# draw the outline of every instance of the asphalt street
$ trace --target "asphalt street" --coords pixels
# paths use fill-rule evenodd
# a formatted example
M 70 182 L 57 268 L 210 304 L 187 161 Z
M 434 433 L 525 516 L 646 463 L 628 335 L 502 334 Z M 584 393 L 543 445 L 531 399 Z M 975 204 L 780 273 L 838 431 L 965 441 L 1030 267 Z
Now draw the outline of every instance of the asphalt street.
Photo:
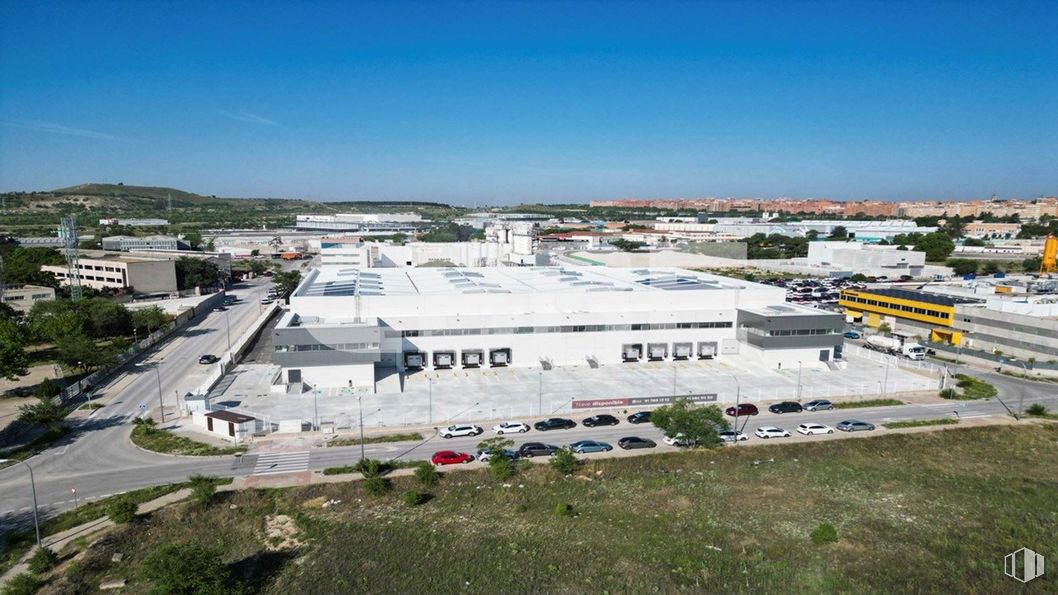
M 38 501 L 43 514 L 73 508 L 75 498 L 81 502 L 142 487 L 180 481 L 196 473 L 218 476 L 248 476 L 301 471 L 355 463 L 360 458 L 360 447 L 315 448 L 295 453 L 250 453 L 240 457 L 176 457 L 140 451 L 128 439 L 132 420 L 142 403 L 152 407 L 157 403 L 157 379 L 151 367 L 135 368 L 113 381 L 108 390 L 117 392 L 112 402 L 78 426 L 72 436 L 28 461 L 35 471 Z M 776 425 L 794 433 L 798 423 L 812 421 L 832 425 L 851 418 L 878 424 L 895 420 L 953 417 L 969 418 L 1008 414 L 1004 404 L 1014 410 L 1039 402 L 1058 410 L 1058 385 L 1023 381 L 991 372 L 972 371 L 999 389 L 1001 398 L 982 401 L 950 402 L 776 415 L 765 412 L 747 419 L 740 418 L 740 426 L 751 438 L 744 444 L 763 443 L 751 433 L 761 425 Z M 200 353 L 221 353 L 226 345 L 224 313 L 211 313 L 187 327 L 148 359 L 159 363 L 164 397 L 196 387 Z M 649 424 L 633 425 L 622 419 L 620 425 L 590 429 L 579 425 L 575 429 L 508 435 L 516 446 L 533 440 L 563 446 L 584 438 L 616 443 L 621 437 L 633 435 L 657 440 L 659 450 L 671 448 L 661 444 L 661 432 Z M 374 444 L 365 446 L 366 457 L 380 459 L 424 460 L 440 449 L 474 452 L 481 439 L 493 435 L 489 425 L 483 437 L 443 439 L 433 434 L 423 442 Z M 24 523 L 32 502 L 28 472 L 23 464 L 0 470 L 0 526 L 14 522 Z M 234 290 L 243 300 L 228 311 L 233 338 L 242 333 L 259 314 L 259 299 L 268 284 L 263 282 Z M 950 366 L 953 373 L 967 368 Z

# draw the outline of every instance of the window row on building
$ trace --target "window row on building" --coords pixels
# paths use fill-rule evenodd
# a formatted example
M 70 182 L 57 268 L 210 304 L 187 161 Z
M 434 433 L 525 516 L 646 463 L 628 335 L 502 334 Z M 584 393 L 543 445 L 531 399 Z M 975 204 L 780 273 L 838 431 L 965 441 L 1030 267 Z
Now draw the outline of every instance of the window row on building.
M 399 331 L 390 329 L 385 331 L 385 338 L 399 338 L 450 336 L 465 336 L 523 334 L 567 333 L 594 332 L 636 331 L 686 329 L 721 328 L 732 328 L 733 323 L 729 321 L 712 322 L 650 323 L 645 323 L 610 325 L 575 325 L 553 326 L 531 326 L 484 328 L 408 330 Z
M 927 316 L 944 319 L 951 319 L 951 312 L 938 311 L 927 308 L 917 307 L 894 303 L 887 301 L 881 301 L 857 296 L 845 295 L 840 298 L 845 301 L 862 304 L 875 307 Z
M 379 349 L 379 343 L 340 343 L 331 345 L 323 344 L 281 345 L 274 345 L 274 351 L 278 353 L 295 352 L 322 351 L 352 351 L 368 349 Z

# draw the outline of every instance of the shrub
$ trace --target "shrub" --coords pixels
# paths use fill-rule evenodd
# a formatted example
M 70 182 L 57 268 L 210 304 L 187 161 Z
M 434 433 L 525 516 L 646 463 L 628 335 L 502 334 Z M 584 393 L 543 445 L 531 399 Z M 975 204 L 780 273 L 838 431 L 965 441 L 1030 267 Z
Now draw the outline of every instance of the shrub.
M 355 466 L 356 470 L 362 474 L 364 478 L 372 478 L 379 477 L 381 474 L 382 466 L 379 460 L 365 459 L 361 459 Z
M 414 474 L 416 478 L 423 486 L 430 487 L 436 485 L 439 481 L 441 476 L 434 466 L 425 462 L 421 462 L 415 469 Z
M 551 467 L 562 475 L 569 475 L 575 472 L 582 465 L 582 461 L 577 458 L 571 450 L 567 448 L 559 449 L 551 458 L 550 463 Z
M 838 541 L 837 531 L 835 527 L 827 523 L 824 523 L 819 525 L 816 529 L 811 532 L 810 537 L 813 542 L 817 545 L 821 545 Z
M 1037 403 L 1030 406 L 1026 409 L 1026 414 L 1034 416 L 1043 416 L 1047 415 L 1048 410 L 1043 404 Z
M 951 400 L 958 399 L 959 395 L 957 391 L 953 388 L 947 388 L 940 391 L 940 397 Z
M 21 573 L 10 580 L 3 590 L 3 595 L 31 595 L 35 593 L 39 590 L 43 583 L 40 579 L 29 573 Z
M 429 500 L 430 496 L 428 494 L 412 490 L 410 490 L 403 493 L 403 500 L 406 506 L 413 507 L 422 504 Z
M 515 475 L 517 470 L 513 461 L 505 456 L 492 456 L 488 462 L 490 475 L 497 481 L 503 481 L 509 479 Z
M 61 393 L 61 387 L 51 379 L 46 378 L 37 385 L 33 392 L 33 396 L 40 398 L 49 398 L 57 396 Z
M 48 571 L 57 565 L 59 561 L 58 555 L 46 547 L 40 547 L 29 560 L 28 565 L 31 573 L 38 575 Z
M 214 478 L 197 474 L 194 474 L 189 479 L 192 500 L 199 504 L 204 505 L 209 503 L 216 491 L 216 486 Z
M 377 475 L 365 478 L 363 484 L 365 489 L 369 494 L 376 495 L 380 495 L 385 493 L 389 490 L 391 486 L 389 481 Z
M 575 515 L 573 505 L 566 503 L 561 503 L 556 505 L 554 510 L 554 514 L 558 516 L 565 516 L 570 517 Z
M 106 510 L 108 518 L 116 524 L 122 524 L 130 522 L 135 518 L 138 505 L 133 500 L 126 498 L 120 498 L 109 504 Z
M 232 580 L 230 572 L 222 560 L 223 552 L 218 549 L 206 547 L 192 543 L 166 544 L 157 548 L 145 559 L 141 568 L 141 575 L 144 580 L 152 582 L 155 586 L 151 593 L 176 595 L 189 594 L 226 595 L 239 592 Z

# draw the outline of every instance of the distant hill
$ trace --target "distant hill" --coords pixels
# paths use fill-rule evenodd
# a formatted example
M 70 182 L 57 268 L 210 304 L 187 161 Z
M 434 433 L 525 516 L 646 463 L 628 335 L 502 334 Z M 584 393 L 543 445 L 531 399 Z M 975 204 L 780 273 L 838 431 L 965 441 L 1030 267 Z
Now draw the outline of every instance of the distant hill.
M 142 198 L 156 200 L 167 200 L 170 196 L 174 202 L 189 203 L 202 203 L 213 199 L 178 189 L 162 187 L 130 186 L 122 184 L 91 183 L 53 190 L 52 194 L 71 196 L 99 196 L 129 198 Z

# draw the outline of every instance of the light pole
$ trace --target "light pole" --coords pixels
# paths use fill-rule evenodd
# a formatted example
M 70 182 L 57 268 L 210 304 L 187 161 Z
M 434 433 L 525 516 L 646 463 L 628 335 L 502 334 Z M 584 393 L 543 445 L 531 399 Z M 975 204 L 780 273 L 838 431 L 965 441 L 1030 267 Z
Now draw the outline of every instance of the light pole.
M 227 338 L 227 349 L 230 354 L 231 349 L 230 330 L 230 319 L 227 311 L 224 311 L 225 318 L 226 322 Z
M 673 384 L 672 393 L 675 400 L 677 393 L 677 371 L 676 362 L 674 359 L 673 364 Z
M 366 459 L 365 451 L 364 434 L 363 418 L 362 405 L 362 395 L 358 395 L 359 423 L 360 436 L 361 456 L 361 461 Z
M 1019 421 L 1023 415 L 1023 407 L 1025 396 L 1025 384 L 1023 381 L 1021 384 L 1021 389 L 1019 398 L 1018 415 Z M 1028 376 L 1028 372 L 1027 368 L 1023 362 L 1019 359 L 1020 360 L 1015 360 L 1022 368 L 1025 376 Z
M 798 369 L 797 392 L 797 399 L 798 403 L 801 399 L 802 391 L 802 371 L 803 365 L 802 361 L 798 360 L 799 367 Z
M 888 377 L 890 361 L 891 356 L 886 356 L 886 367 L 885 367 L 883 384 L 882 395 L 883 397 L 888 395 L 887 389 L 888 387 Z
M 32 468 L 27 461 L 17 461 L 14 466 L 21 464 L 25 465 L 29 471 L 31 482 L 31 487 L 33 503 L 33 514 L 36 537 L 36 541 L 38 548 L 42 547 L 39 525 L 37 497 L 35 487 L 35 481 Z M 0 459 L 0 463 L 4 463 L 10 461 L 10 459 Z
M 158 391 L 160 418 L 161 423 L 165 424 L 163 396 L 160 375 L 160 361 L 153 366 L 156 373 L 156 376 Z M 148 367 L 148 362 L 141 362 L 134 365 L 137 367 Z
M 318 395 L 319 391 L 318 387 L 313 389 L 314 403 L 314 431 L 319 431 L 318 412 Z
M 737 377 L 733 375 L 731 375 L 736 384 L 736 397 L 735 414 L 734 416 L 735 420 L 734 428 L 736 433 L 734 439 L 733 444 L 737 445 L 738 441 L 738 434 L 737 434 L 739 430 L 738 425 L 739 412 L 740 398 L 740 384 Z
M 542 415 L 542 372 L 538 372 L 538 415 Z
M 428 424 L 432 424 L 432 377 L 428 377 L 429 397 L 429 407 L 428 420 Z

